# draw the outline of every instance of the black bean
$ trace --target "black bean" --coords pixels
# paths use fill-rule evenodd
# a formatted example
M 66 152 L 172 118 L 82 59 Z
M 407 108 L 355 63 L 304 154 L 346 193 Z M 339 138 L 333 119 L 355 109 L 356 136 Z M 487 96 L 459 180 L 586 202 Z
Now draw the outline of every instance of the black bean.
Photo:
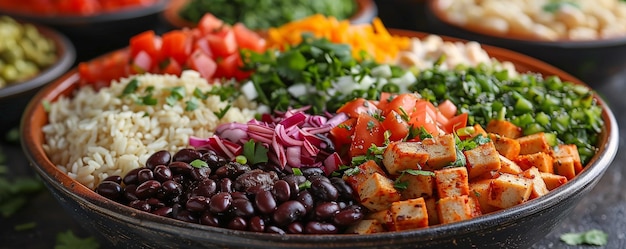
M 331 177 L 330 179 L 331 183 L 335 186 L 339 194 L 340 198 L 348 200 L 350 200 L 354 199 L 354 192 L 352 188 L 343 179 L 339 177 Z
M 220 226 L 220 222 L 217 216 L 216 217 L 213 213 L 206 211 L 208 212 L 205 212 L 200 216 L 199 221 L 200 224 L 207 225 L 211 226 L 218 227 Z
M 254 217 L 250 218 L 248 226 L 249 230 L 253 232 L 264 232 L 265 230 L 265 220 L 258 216 L 252 216 Z
M 214 170 L 220 167 L 227 162 L 225 159 L 217 155 L 214 151 L 210 150 L 203 154 L 201 159 L 206 162 L 211 169 Z
M 316 221 L 310 221 L 305 225 L 304 232 L 307 234 L 334 234 L 338 233 L 338 229 L 335 225 L 328 223 Z
M 115 182 L 119 184 L 123 183 L 122 182 L 122 180 L 121 176 L 115 175 L 111 175 L 113 176 L 110 176 L 104 179 L 103 181 L 110 181 Z
M 315 204 L 315 201 L 312 195 L 308 190 L 304 190 L 304 191 L 299 192 L 297 198 L 296 196 L 296 200 L 303 204 L 307 212 L 307 213 L 311 213 L 312 210 Z
M 306 215 L 306 210 L 304 206 L 298 201 L 290 200 L 279 205 L 275 211 L 272 216 L 274 222 L 280 226 L 283 226 L 293 222 L 302 217 Z
M 236 179 L 236 178 L 244 173 L 253 170 L 247 165 L 243 165 L 239 163 L 235 162 L 228 162 L 228 163 L 218 168 L 215 172 L 216 175 L 221 178 L 227 178 Z
M 274 172 L 265 172 L 259 169 L 255 169 L 250 171 L 245 172 L 236 178 L 234 186 L 236 190 L 240 191 L 244 191 L 248 193 L 255 193 L 260 190 L 270 190 L 274 184 L 275 181 L 279 179 L 277 174 Z
M 133 184 L 129 184 L 131 185 L 126 185 L 125 189 L 124 187 L 124 191 L 123 195 L 126 200 L 130 202 L 131 201 L 137 200 L 139 199 L 136 195 L 136 191 L 137 185 Z
M 270 191 L 262 191 L 258 193 L 257 193 L 255 197 L 255 205 L 260 212 L 264 214 L 269 214 L 275 211 L 277 205 L 276 201 L 274 197 Z
M 231 204 L 232 200 L 230 193 L 226 192 L 221 192 L 216 194 L 211 197 L 209 207 L 211 212 L 215 213 L 219 213 L 224 212 L 228 210 Z
M 172 180 L 168 180 L 164 182 L 163 182 L 160 188 L 164 191 L 163 192 L 168 199 L 177 197 L 181 195 L 183 191 L 182 186 L 182 185 Z
M 136 200 L 130 202 L 129 206 L 136 209 L 147 212 L 150 212 L 151 208 L 151 206 L 144 200 Z
M 193 165 L 192 167 L 189 163 L 178 161 L 174 161 L 168 165 L 170 169 L 174 174 L 189 175 L 193 170 Z
M 334 201 L 338 199 L 339 194 L 337 190 L 331 182 L 324 177 L 325 178 L 318 178 L 311 180 L 311 185 L 310 192 L 317 198 L 323 201 Z
M 145 182 L 144 182 L 137 186 L 136 192 L 135 195 L 140 199 L 147 199 L 153 197 L 158 191 L 161 187 L 161 183 L 155 180 L 149 180 Z
M 128 172 L 123 178 L 123 183 L 127 185 L 132 184 L 137 184 L 139 183 L 137 179 L 137 172 L 144 168 L 137 168 Z
M 161 207 L 151 212 L 154 214 L 165 217 L 171 217 L 172 211 L 173 210 L 172 207 L 164 206 L 165 207 Z
M 248 222 L 242 217 L 234 217 L 229 223 L 228 221 L 227 228 L 228 228 L 236 230 L 247 230 L 247 224 Z
M 316 218 L 321 221 L 327 220 L 332 218 L 336 214 L 340 211 L 340 207 L 338 203 L 334 202 L 323 202 L 318 204 L 317 204 L 314 209 L 314 213 Z
M 248 195 L 247 197 L 246 193 L 237 191 L 236 192 L 232 192 L 231 195 L 233 199 L 242 199 L 249 200 Z
M 266 232 L 268 233 L 272 233 L 284 235 L 287 233 L 282 229 L 276 226 L 269 226 L 266 228 Z
M 321 176 L 319 175 L 324 176 L 325 174 L 325 173 L 322 168 L 316 167 L 305 167 L 307 168 L 302 168 L 300 169 L 302 173 L 305 177 L 309 178 L 312 176 L 317 176 L 315 175 Z
M 123 190 L 122 186 L 118 183 L 113 181 L 104 181 L 99 184 L 95 190 L 95 192 L 111 200 L 119 200 L 123 195 Z
M 213 196 L 217 191 L 217 185 L 215 181 L 211 179 L 206 179 L 202 181 L 193 189 L 193 194 L 196 195 L 200 195 L 204 196 L 209 197 Z
M 299 234 L 303 233 L 304 229 L 304 225 L 300 222 L 297 222 L 297 221 L 288 225 L 286 229 L 286 232 L 290 234 Z
M 226 192 L 230 193 L 233 192 L 233 188 L 232 187 L 233 183 L 231 179 L 229 178 L 222 178 L 220 182 L 220 192 Z
M 203 167 L 199 168 L 195 168 L 191 171 L 191 175 L 194 180 L 198 181 L 209 178 L 211 173 L 211 168 L 207 167 Z
M 187 201 L 185 205 L 186 209 L 193 212 L 202 212 L 208 208 L 209 206 L 210 200 L 211 199 L 203 196 L 191 196 Z
M 162 182 L 164 182 L 168 180 L 172 180 L 173 176 L 172 172 L 168 166 L 162 165 L 158 165 L 153 169 L 154 173 L 154 178 L 159 181 Z
M 250 217 L 254 215 L 255 214 L 255 210 L 252 204 L 249 200 L 241 198 L 233 198 L 231 206 L 232 212 L 235 216 L 242 217 Z
M 161 165 L 167 165 L 170 163 L 171 159 L 171 154 L 167 151 L 163 150 L 154 153 L 147 159 L 146 163 L 146 167 L 150 169 L 154 169 L 156 166 Z
M 363 209 L 357 208 L 351 208 L 349 207 L 340 211 L 334 216 L 333 220 L 334 224 L 341 226 L 346 226 L 351 225 L 363 219 L 365 215 L 362 210 Z
M 193 213 L 187 210 L 180 210 L 172 217 L 178 220 L 194 223 L 198 223 L 198 218 L 195 217 Z
M 196 150 L 191 148 L 186 148 L 180 150 L 173 155 L 172 160 L 175 162 L 181 162 L 190 163 L 195 160 L 197 159 L 201 159 L 202 158 L 202 154 Z
M 274 184 L 272 192 L 273 192 L 275 198 L 276 198 L 277 202 L 282 203 L 289 200 L 291 196 L 291 188 L 288 182 L 284 180 L 279 180 L 274 183 Z
M 146 181 L 154 179 L 154 175 L 151 169 L 145 168 L 140 170 L 137 173 L 137 179 L 138 183 L 142 183 Z

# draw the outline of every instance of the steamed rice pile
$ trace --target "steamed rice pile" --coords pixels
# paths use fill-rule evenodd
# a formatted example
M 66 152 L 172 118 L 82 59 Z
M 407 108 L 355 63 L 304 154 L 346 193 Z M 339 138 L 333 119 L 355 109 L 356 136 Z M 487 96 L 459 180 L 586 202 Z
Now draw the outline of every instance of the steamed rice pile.
M 254 117 L 256 112 L 254 104 L 240 98 L 235 101 L 225 115 L 220 119 L 215 114 L 227 106 L 229 102 L 221 101 L 219 96 L 211 95 L 205 100 L 197 99 L 197 109 L 189 111 L 185 110 L 186 104 L 196 88 L 205 93 L 213 87 L 195 71 L 186 71 L 180 76 L 147 74 L 134 77 L 139 84 L 136 93 L 152 92 L 152 97 L 158 101 L 156 105 L 143 105 L 128 97 L 120 97 L 126 87 L 133 78 L 125 78 L 111 83 L 110 87 L 102 88 L 97 91 L 90 87 L 81 87 L 72 98 L 63 97 L 50 104 L 48 116 L 50 123 L 43 128 L 46 142 L 43 147 L 50 159 L 59 169 L 86 186 L 93 189 L 104 179 L 112 175 L 124 175 L 131 170 L 143 166 L 150 155 L 160 150 L 175 152 L 188 146 L 189 136 L 208 138 L 219 124 L 230 122 L 246 122 Z M 172 95 L 172 87 L 184 86 L 186 99 L 180 100 L 173 104 L 166 102 L 166 98 Z

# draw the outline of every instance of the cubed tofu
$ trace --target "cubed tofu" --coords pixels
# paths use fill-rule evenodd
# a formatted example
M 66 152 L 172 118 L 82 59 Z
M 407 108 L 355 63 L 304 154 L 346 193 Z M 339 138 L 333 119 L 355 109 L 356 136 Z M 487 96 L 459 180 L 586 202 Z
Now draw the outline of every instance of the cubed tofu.
M 388 226 L 388 225 L 392 223 L 392 219 L 390 215 L 389 208 L 384 210 L 373 212 L 369 212 L 364 219 L 375 220 L 379 221 L 379 222 L 386 230 Z
M 520 145 L 520 150 L 519 154 L 522 155 L 532 154 L 540 152 L 546 153 L 550 153 L 551 147 L 548 142 L 544 132 L 540 132 L 534 134 L 523 136 L 516 139 Z
M 523 171 L 519 165 L 513 161 L 501 155 L 500 154 L 501 166 L 499 172 L 504 173 L 515 174 L 519 174 L 523 172 Z
M 445 224 L 465 220 L 472 218 L 472 211 L 469 203 L 469 199 L 467 195 L 460 195 L 462 196 L 457 196 L 440 198 L 437 204 L 437 208 L 439 219 L 441 224 Z
M 480 135 L 487 137 L 486 136 L 488 135 L 484 128 L 479 124 L 474 124 L 474 134 L 473 132 L 472 137 L 474 137 Z
M 427 164 L 426 163 L 429 158 L 429 153 L 421 142 L 402 142 L 399 141 L 395 142 L 391 142 L 386 148 L 384 152 L 382 161 L 389 174 L 394 175 L 399 175 L 403 170 L 412 169 L 420 169 Z
M 422 141 L 424 148 L 428 151 L 429 155 L 426 165 L 423 169 L 426 170 L 435 170 L 440 169 L 452 163 L 457 160 L 456 147 L 456 142 L 453 134 L 445 134 L 447 135 L 437 136 L 431 139 L 425 139 Z
M 570 156 L 571 157 L 562 157 L 554 159 L 554 163 L 553 165 L 554 169 L 554 173 L 565 177 L 569 180 L 576 176 L 576 168 L 574 160 L 574 158 Z M 548 172 L 551 173 L 553 172 Z
M 515 139 L 522 136 L 523 134 L 521 127 L 519 127 L 508 121 L 504 120 L 495 120 L 495 119 L 490 121 L 487 125 L 485 130 L 489 133 L 493 133 L 498 134 L 502 136 Z
M 480 207 L 482 213 L 490 213 L 501 209 L 491 205 L 488 202 L 490 191 L 491 179 L 483 179 L 485 180 L 473 181 L 469 184 L 470 192 L 469 196 L 475 197 Z
M 507 158 L 512 160 L 517 157 L 520 153 L 520 148 L 521 150 L 520 144 L 518 140 L 502 136 L 497 134 L 491 133 L 489 136 L 493 142 L 497 151 L 502 155 Z
M 521 175 L 524 177 L 533 181 L 533 185 L 530 197 L 532 199 L 542 196 L 550 192 L 541 176 L 540 171 L 535 167 L 531 167 L 523 172 Z
M 468 197 L 469 202 L 468 203 L 470 210 L 471 217 L 477 217 L 482 215 L 482 211 L 479 203 L 476 197 L 470 194 Z
M 510 174 L 501 174 L 498 178 L 491 180 L 490 189 L 487 201 L 490 205 L 503 209 L 511 207 L 527 201 L 530 197 L 533 185 L 533 181 L 524 177 Z
M 435 183 L 437 191 L 439 198 L 466 195 L 470 194 L 469 193 L 468 173 L 466 167 L 456 167 L 452 168 L 446 168 L 439 170 L 435 171 Z
M 500 155 L 492 142 L 489 142 L 484 144 L 480 145 L 473 149 L 469 150 L 463 151 L 467 161 L 467 166 L 469 178 L 474 178 L 491 171 L 496 171 L 500 169 L 501 164 Z
M 428 216 L 426 204 L 423 197 L 413 199 L 395 202 L 391 204 L 389 211 L 392 219 L 393 229 L 389 230 L 398 231 L 409 230 L 419 228 L 428 227 Z
M 382 175 L 386 174 L 374 160 L 369 160 L 356 167 L 359 169 L 352 171 L 353 173 L 349 175 L 344 175 L 344 179 L 353 189 L 357 189 L 360 184 L 369 178 L 375 173 L 378 173 Z
M 370 219 L 364 219 L 354 224 L 347 228 L 345 232 L 349 234 L 372 234 L 376 233 L 385 232 L 386 230 L 383 226 L 378 220 Z
M 372 176 L 363 182 L 358 186 L 357 191 L 358 195 L 363 206 L 367 208 L 372 211 L 379 211 L 384 210 L 389 208 L 394 201 L 399 201 L 401 197 L 399 192 L 394 188 L 394 184 L 392 180 L 379 173 L 374 173 Z
M 555 169 L 554 164 L 554 159 L 550 154 L 542 152 L 537 152 L 537 153 L 521 155 L 517 157 L 514 161 L 519 165 L 522 170 L 526 170 L 533 166 L 538 168 L 542 172 L 553 173 Z
M 437 201 L 436 198 L 432 197 L 434 198 L 425 198 L 425 201 L 427 209 L 429 226 L 440 224 L 436 205 Z
M 405 173 L 399 177 L 395 180 L 406 184 L 408 188 L 400 190 L 402 200 L 412 199 L 420 197 L 432 197 L 434 194 L 435 183 L 434 176 L 430 175 L 422 175 L 424 174 L 414 175 L 409 173 Z
M 581 170 L 582 172 L 583 167 L 577 147 L 575 144 L 561 144 L 556 147 L 553 151 L 553 157 L 556 158 L 568 157 L 572 157 L 574 161 L 574 167 L 576 174 L 580 173 Z
M 552 190 L 568 182 L 567 178 L 564 176 L 559 175 L 550 173 L 540 172 L 540 175 L 544 182 L 548 190 Z

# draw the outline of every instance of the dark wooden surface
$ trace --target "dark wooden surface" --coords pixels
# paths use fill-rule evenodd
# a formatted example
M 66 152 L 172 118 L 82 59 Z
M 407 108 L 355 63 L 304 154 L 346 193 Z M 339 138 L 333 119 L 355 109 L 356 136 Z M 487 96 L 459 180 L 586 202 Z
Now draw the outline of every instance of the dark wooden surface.
M 626 248 L 626 191 L 624 191 L 622 179 L 626 171 L 626 153 L 623 148 L 624 139 L 620 138 L 620 148 L 613 163 L 598 184 L 575 208 L 571 215 L 556 227 L 553 231 L 542 238 L 537 238 L 537 242 L 532 248 L 599 248 L 597 247 L 586 247 L 568 246 L 559 240 L 559 236 L 564 233 L 586 231 L 590 229 L 599 229 L 609 234 L 609 244 L 600 248 Z M 44 190 L 32 197 L 27 205 L 16 214 L 8 218 L 0 217 L 0 248 L 18 248 L 22 249 L 39 248 L 54 248 L 57 234 L 69 230 L 81 237 L 91 236 L 80 227 L 80 221 L 73 220 L 51 195 L 48 191 Z M 420 6 L 408 0 L 379 0 L 379 15 L 387 27 L 409 29 L 429 32 L 428 28 L 420 18 L 421 12 Z M 593 86 L 600 94 L 604 96 L 614 112 L 617 119 L 622 137 L 626 136 L 626 99 L 623 95 L 626 91 L 626 68 L 623 73 L 605 82 L 599 82 Z M 0 150 L 8 157 L 9 177 L 28 176 L 35 176 L 23 154 L 19 144 L 9 143 L 3 140 L 0 144 Z M 37 223 L 35 228 L 23 231 L 15 231 L 15 226 L 31 222 Z M 97 44 L 91 44 L 92 49 L 89 54 L 101 54 L 108 51 L 97 51 Z M 89 57 L 79 54 L 79 61 L 89 59 Z

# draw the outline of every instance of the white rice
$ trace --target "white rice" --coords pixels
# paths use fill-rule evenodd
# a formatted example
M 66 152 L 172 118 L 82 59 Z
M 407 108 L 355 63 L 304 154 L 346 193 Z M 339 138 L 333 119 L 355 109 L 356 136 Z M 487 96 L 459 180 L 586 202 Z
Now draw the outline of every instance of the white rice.
M 63 97 L 52 103 L 48 114 L 49 124 L 43 127 L 46 143 L 43 147 L 49 158 L 59 169 L 86 186 L 93 189 L 104 179 L 112 175 L 124 175 L 131 170 L 143 166 L 150 155 L 160 150 L 177 151 L 188 146 L 189 136 L 208 138 L 219 124 L 231 122 L 246 122 L 254 117 L 256 106 L 242 97 L 235 102 L 222 119 L 218 119 L 214 112 L 218 112 L 230 103 L 220 101 L 219 96 L 210 96 L 205 100 L 198 99 L 198 107 L 192 111 L 185 111 L 186 102 L 193 94 L 193 90 L 197 88 L 205 92 L 213 87 L 195 71 L 186 71 L 180 76 L 147 74 L 134 77 L 139 81 L 139 87 L 135 92 L 143 96 L 144 90 L 150 86 L 154 87 L 152 96 L 158 100 L 158 104 L 153 106 L 138 104 L 129 97 L 120 97 L 124 89 L 132 78 L 125 78 L 111 83 L 110 87 L 101 88 L 97 91 L 90 87 L 81 87 L 71 98 Z M 183 86 L 186 91 L 185 99 L 177 101 L 173 106 L 166 104 L 165 99 L 172 94 L 169 88 Z

